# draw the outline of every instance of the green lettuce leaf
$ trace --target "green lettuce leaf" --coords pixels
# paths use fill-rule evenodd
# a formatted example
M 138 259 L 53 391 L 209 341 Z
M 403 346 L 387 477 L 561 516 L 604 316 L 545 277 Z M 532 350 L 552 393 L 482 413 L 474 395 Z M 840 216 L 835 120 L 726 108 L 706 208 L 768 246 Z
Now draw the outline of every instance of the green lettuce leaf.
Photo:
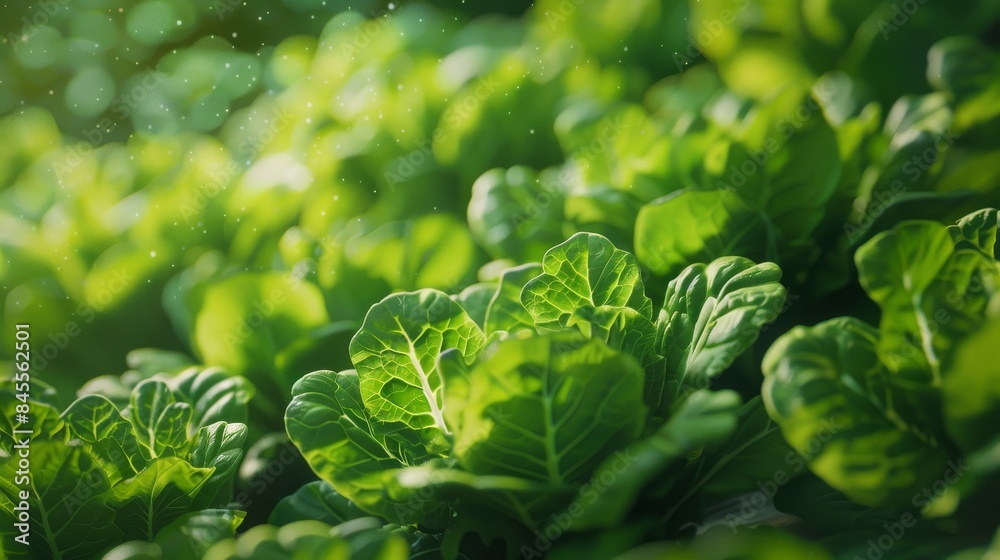
M 717 258 L 731 255 L 740 256 L 759 262 L 775 259 L 776 253 L 771 240 L 771 225 L 763 214 L 751 208 L 733 190 L 718 190 L 704 191 L 685 189 L 650 202 L 641 209 L 635 225 L 635 252 L 640 263 L 658 276 L 675 277 L 690 264 L 709 262 Z
M 159 530 L 175 519 L 192 509 L 197 509 L 197 497 L 214 472 L 214 468 L 200 468 L 176 457 L 162 457 L 153 460 L 134 477 L 123 481 L 112 488 L 109 502 L 115 510 L 115 524 L 129 535 L 136 535 L 151 541 Z
M 31 534 L 29 558 L 75 559 L 84 560 L 92 558 L 104 549 L 122 539 L 124 529 L 116 520 L 116 508 L 111 485 L 100 464 L 87 451 L 83 445 L 68 444 L 60 441 L 32 441 L 30 445 L 31 471 L 31 483 L 29 504 Z M 16 456 L 0 459 L 0 516 L 4 518 L 3 547 L 12 557 L 25 550 L 22 544 L 13 542 L 11 531 L 16 529 L 13 524 L 16 517 L 14 507 L 20 503 L 19 492 L 27 489 L 15 483 L 18 468 Z
M 811 327 L 797 327 L 779 339 L 766 354 L 763 365 L 764 379 L 762 394 L 769 415 L 779 424 L 788 443 L 806 459 L 812 470 L 831 485 L 862 505 L 908 506 L 915 491 L 943 475 L 949 458 L 922 426 L 910 423 L 897 412 L 894 397 L 897 393 L 891 382 L 892 373 L 878 360 L 878 330 L 856 319 L 839 318 Z
M 877 346 L 880 359 L 893 374 L 888 381 L 897 388 L 897 408 L 907 418 L 918 418 L 927 427 L 940 425 L 940 388 L 942 381 L 942 365 L 959 341 L 984 322 L 991 292 L 985 288 L 988 277 L 996 277 L 1000 269 L 992 255 L 996 236 L 996 210 L 985 210 L 966 217 L 955 226 L 948 227 L 929 221 L 904 222 L 892 230 L 878 235 L 859 249 L 856 256 L 861 284 L 882 310 Z
M 645 407 L 642 401 L 643 371 L 632 358 L 610 348 L 601 342 L 566 333 L 535 336 L 501 342 L 495 354 L 475 364 L 470 374 L 469 399 L 464 403 L 449 403 L 449 406 L 463 406 L 462 431 L 456 437 L 455 454 L 461 466 L 473 474 L 513 476 L 558 486 L 584 482 L 608 454 L 627 445 L 639 435 L 644 422 Z
M 371 308 L 362 327 L 351 341 L 350 350 L 360 383 L 361 398 L 372 417 L 387 422 L 401 422 L 418 433 L 431 453 L 444 454 L 450 448 L 449 437 L 451 433 L 444 419 L 444 390 L 442 377 L 437 368 L 437 358 L 444 350 L 455 348 L 470 359 L 485 343 L 485 336 L 476 324 L 459 305 L 442 292 L 429 289 L 421 291 L 391 295 Z
M 652 302 L 645 294 L 638 263 L 630 253 L 615 248 L 608 239 L 596 234 L 579 233 L 548 251 L 542 261 L 543 273 L 525 284 L 520 298 L 540 332 L 553 332 L 575 327 L 587 337 L 601 340 L 616 348 L 624 350 L 645 365 L 656 360 L 653 350 L 655 335 L 651 320 Z
M 664 357 L 663 370 L 665 376 L 676 384 L 678 390 L 684 386 L 706 388 L 711 379 L 726 369 L 757 340 L 762 327 L 776 319 L 785 304 L 786 290 L 780 283 L 781 271 L 774 263 L 756 264 L 742 257 L 723 257 L 713 261 L 708 265 L 698 264 L 688 267 L 668 285 L 663 306 L 657 319 L 656 351 Z
M 738 394 L 729 391 L 714 393 L 701 391 L 691 395 L 676 414 L 653 434 L 606 458 L 596 470 L 590 480 L 582 486 L 574 500 L 565 510 L 572 520 L 571 528 L 576 531 L 614 527 L 623 524 L 636 502 L 641 500 L 643 490 L 673 464 L 681 463 L 689 453 L 706 445 L 718 443 L 730 435 L 737 426 L 737 412 L 740 402 Z
M 177 456 L 184 455 L 187 451 L 190 422 L 193 413 L 190 405 L 179 401 L 166 383 L 158 380 L 147 380 L 136 386 L 131 395 L 130 404 L 123 412 L 132 425 L 136 436 L 149 453 L 150 458 Z
M 1000 365 L 997 361 L 985 358 L 994 353 L 1000 342 L 1000 320 L 995 319 L 959 342 L 953 356 L 946 362 L 945 373 L 942 385 L 944 420 L 948 434 L 964 452 L 970 454 L 984 447 L 996 438 L 996 427 L 1000 421 Z
M 276 505 L 267 522 L 278 527 L 297 521 L 308 520 L 315 520 L 334 525 L 368 515 L 334 489 L 330 484 L 324 481 L 315 481 L 306 484 L 299 488 L 295 493 L 285 497 Z
M 498 287 L 497 282 L 481 282 L 468 286 L 452 298 L 461 306 L 485 333 L 486 317 L 490 303 L 494 296 Z
M 473 185 L 467 214 L 469 229 L 478 242 L 495 258 L 510 258 L 520 262 L 528 262 L 540 259 L 547 249 L 563 240 L 562 225 L 565 194 L 558 188 L 553 188 L 539 180 L 538 175 L 528 167 L 516 166 L 508 169 L 493 169 L 480 176 Z
M 498 285 L 489 303 L 484 322 L 484 332 L 488 335 L 501 331 L 512 333 L 520 331 L 534 331 L 535 327 L 533 318 L 521 302 L 521 293 L 525 284 L 542 273 L 542 266 L 537 263 L 529 263 L 505 270 L 501 273 Z
M 200 491 L 195 502 L 196 507 L 221 507 L 227 504 L 232 495 L 233 481 L 244 455 L 244 447 L 248 431 L 245 424 L 220 422 L 202 427 L 195 436 L 188 461 L 194 468 L 212 468 L 213 472 Z
M 73 402 L 62 415 L 68 429 L 74 436 L 91 445 L 95 459 L 102 463 L 105 471 L 113 483 L 133 476 L 148 465 L 148 458 L 143 455 L 141 445 L 131 425 L 122 415 L 111 401 L 100 395 L 87 395 Z
M 411 497 L 406 495 L 394 497 L 386 494 L 385 476 L 408 465 L 418 465 L 430 458 L 417 432 L 401 422 L 384 422 L 369 416 L 362 401 L 358 373 L 350 370 L 339 373 L 326 371 L 314 372 L 302 378 L 293 388 L 293 398 L 286 412 L 286 425 L 289 437 L 306 459 L 316 474 L 365 511 L 402 523 L 439 518 L 444 512 L 439 502 L 421 499 L 413 509 L 402 506 Z
M 244 512 L 225 509 L 209 509 L 186 514 L 176 519 L 157 533 L 154 543 L 158 546 L 162 558 L 187 558 L 202 557 L 212 545 L 223 540 L 235 538 L 237 529 L 244 519 Z M 107 554 L 113 555 L 114 550 Z

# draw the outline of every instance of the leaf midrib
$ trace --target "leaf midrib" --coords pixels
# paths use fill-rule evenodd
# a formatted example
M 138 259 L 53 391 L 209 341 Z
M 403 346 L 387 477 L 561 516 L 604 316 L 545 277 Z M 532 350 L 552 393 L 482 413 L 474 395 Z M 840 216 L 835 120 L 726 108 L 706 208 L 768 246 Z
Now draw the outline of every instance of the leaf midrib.
M 409 336 L 398 317 L 393 318 L 399 327 L 400 331 L 407 343 L 408 350 L 407 354 L 416 372 L 421 384 L 421 388 L 425 398 L 428 403 L 432 417 L 436 426 L 440 428 L 445 434 L 450 434 L 444 420 L 442 408 L 437 405 L 435 394 L 429 384 L 429 378 L 428 374 L 424 369 L 416 352 L 414 342 Z

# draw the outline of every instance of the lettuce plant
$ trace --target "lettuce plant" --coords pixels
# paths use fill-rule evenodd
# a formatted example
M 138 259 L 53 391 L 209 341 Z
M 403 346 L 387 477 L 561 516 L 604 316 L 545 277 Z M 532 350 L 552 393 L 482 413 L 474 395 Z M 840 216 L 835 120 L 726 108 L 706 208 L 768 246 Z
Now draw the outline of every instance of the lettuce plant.
M 997 281 L 1000 276 L 1000 263 L 996 260 L 997 212 L 991 209 L 972 213 L 949 227 L 933 221 L 908 221 L 874 237 L 857 251 L 856 260 L 862 287 L 882 310 L 877 328 L 857 318 L 841 317 L 810 327 L 798 326 L 780 338 L 765 356 L 762 394 L 770 417 L 779 423 L 788 442 L 806 458 L 812 471 L 854 501 L 865 505 L 929 510 L 938 502 L 938 514 L 953 512 L 957 495 L 969 495 L 981 484 L 964 475 L 978 464 L 976 454 L 996 448 L 997 370 L 983 359 L 997 339 Z
M 152 541 L 174 521 L 200 510 L 217 509 L 208 517 L 225 518 L 233 530 L 242 518 L 242 513 L 226 512 L 232 493 L 232 479 L 241 461 L 247 432 L 246 425 L 222 420 L 246 414 L 247 393 L 240 390 L 239 381 L 219 371 L 191 368 L 167 380 L 155 377 L 141 381 L 131 391 L 127 405 L 120 406 L 100 394 L 85 394 L 59 414 L 51 401 L 32 402 L 35 430 L 30 442 L 34 485 L 39 492 L 31 504 L 31 525 L 37 532 L 31 542 L 32 558 L 88 558 L 114 544 L 130 540 Z M 14 437 L 5 438 L 0 459 L 0 514 L 8 520 L 15 517 L 19 499 L 15 482 L 17 459 Z M 13 387 L 4 387 L 6 402 L 14 403 Z M 4 539 L 11 538 L 12 522 L 4 522 Z
M 634 509 L 669 494 L 673 487 L 659 478 L 671 471 L 699 472 L 706 458 L 699 455 L 706 446 L 724 444 L 739 422 L 740 397 L 732 391 L 708 391 L 710 380 L 725 371 L 754 342 L 763 326 L 775 319 L 786 299 L 777 267 L 731 256 L 688 268 L 669 285 L 661 308 L 655 316 L 635 258 L 598 234 L 578 234 L 547 252 L 541 262 L 504 271 L 484 310 L 466 310 L 457 298 L 432 289 L 390 295 L 372 307 L 349 347 L 354 370 L 313 372 L 296 383 L 286 415 L 287 432 L 318 476 L 361 509 L 396 524 L 416 524 L 432 532 L 446 532 L 443 551 L 455 558 L 465 533 L 478 533 L 485 544 L 502 539 L 510 554 L 524 553 L 537 532 L 562 519 L 561 531 L 575 532 L 613 526 L 625 520 Z M 739 454 L 724 455 L 717 468 Z

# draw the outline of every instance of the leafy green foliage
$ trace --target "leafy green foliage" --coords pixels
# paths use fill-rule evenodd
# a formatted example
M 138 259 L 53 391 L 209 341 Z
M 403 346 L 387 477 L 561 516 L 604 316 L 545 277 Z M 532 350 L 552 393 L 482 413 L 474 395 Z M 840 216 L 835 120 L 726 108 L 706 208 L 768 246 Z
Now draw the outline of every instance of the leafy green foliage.
M 266 559 L 289 559 L 313 556 L 324 558 L 344 559 L 353 558 L 389 560 L 402 560 L 422 554 L 431 554 L 439 548 L 429 539 L 406 528 L 383 527 L 380 519 L 366 517 L 342 523 L 332 527 L 320 521 L 297 521 L 278 528 L 268 525 L 257 526 L 236 539 L 223 540 L 211 547 L 203 557 L 209 560 Z
M 859 249 L 856 257 L 862 285 L 883 311 L 878 330 L 855 318 L 837 318 L 813 327 L 797 327 L 785 335 L 769 350 L 764 363 L 765 382 L 762 391 L 770 416 L 780 424 L 788 442 L 808 460 L 811 469 L 832 486 L 859 503 L 872 506 L 915 507 L 929 503 L 919 490 L 942 480 L 952 483 L 963 455 L 967 456 L 992 439 L 983 433 L 985 404 L 966 397 L 965 392 L 992 379 L 990 370 L 976 366 L 975 380 L 970 378 L 969 354 L 955 358 L 955 352 L 977 342 L 973 335 L 965 345 L 962 340 L 980 330 L 988 332 L 988 307 L 1000 266 L 994 257 L 998 213 L 993 209 L 976 212 L 947 227 L 935 222 L 907 222 L 875 237 Z M 989 390 L 974 393 L 989 403 Z M 956 390 L 956 379 L 962 379 L 962 391 Z
M 461 466 L 474 474 L 517 476 L 558 486 L 582 482 L 595 468 L 598 461 L 613 449 L 628 444 L 639 435 L 643 418 L 642 388 L 644 375 L 637 363 L 592 339 L 553 335 L 510 340 L 500 343 L 492 357 L 474 366 L 469 373 L 469 389 L 466 401 L 451 402 L 449 406 L 463 406 L 462 432 L 455 445 L 455 454 Z
M 292 335 L 300 330 L 318 327 L 327 321 L 322 296 L 316 287 L 291 275 L 269 274 L 265 275 L 239 274 L 209 285 L 204 291 L 204 303 L 196 316 L 193 328 L 196 347 L 206 363 L 217 364 L 234 373 L 247 375 L 263 387 L 275 383 L 273 377 L 276 354 L 293 341 Z
M 563 202 L 564 193 L 543 183 L 530 168 L 514 167 L 507 170 L 497 169 L 489 171 L 478 178 L 472 188 L 472 196 L 468 209 L 469 228 L 481 245 L 497 258 L 512 258 L 521 262 L 528 262 L 540 259 L 547 249 L 562 240 Z
M 649 437 L 629 449 L 627 470 L 618 477 L 595 499 L 581 493 L 566 510 L 582 512 L 574 517 L 573 527 L 577 529 L 590 529 L 598 527 L 614 527 L 625 521 L 630 509 L 641 497 L 641 492 L 672 466 L 683 462 L 687 455 L 730 435 L 735 428 L 736 420 L 734 412 L 739 397 L 730 392 L 708 393 L 694 393 L 670 420 Z M 600 473 L 613 472 L 622 467 L 622 456 L 609 457 L 596 471 Z
M 716 258 L 734 254 L 760 261 L 773 256 L 773 251 L 768 249 L 767 225 L 761 216 L 742 201 L 739 196 L 728 190 L 706 191 L 686 190 L 654 201 L 641 210 L 636 222 L 636 254 L 640 261 L 656 274 L 674 277 L 685 265 L 695 262 L 706 262 Z
M 1000 204 L 1000 56 L 997 39 L 1000 3 L 984 0 L 963 3 L 734 0 L 471 2 L 141 0 L 126 6 L 49 0 L 5 4 L 0 69 L 0 291 L 7 344 L 0 346 L 0 557 L 189 558 L 212 557 L 610 558 L 667 555 L 680 558 L 976 558 L 995 551 L 1000 496 L 999 381 L 990 357 L 1000 335 L 995 210 Z M 24 424 L 32 431 L 31 478 L 19 474 Z M 30 548 L 15 540 L 23 515 L 32 521 Z M 24 485 L 31 488 L 30 513 L 19 506 Z M 758 526 L 787 527 L 807 543 Z M 30 353 L 17 335 L 30 324 Z
M 879 359 L 875 348 L 879 332 L 856 320 L 844 319 L 821 324 L 811 329 L 800 327 L 790 332 L 770 350 L 764 368 L 767 376 L 763 392 L 770 413 L 783 427 L 786 438 L 799 452 L 808 458 L 815 472 L 854 500 L 867 505 L 907 503 L 913 489 L 933 481 L 943 470 L 946 460 L 944 452 L 931 441 L 920 425 L 909 421 L 896 410 L 890 376 Z
M 543 274 L 525 284 L 521 294 L 521 303 L 531 316 L 539 331 L 546 332 L 575 326 L 587 337 L 600 339 L 615 348 L 622 349 L 634 356 L 644 365 L 650 361 L 654 339 L 654 329 L 650 319 L 652 304 L 643 292 L 639 268 L 632 254 L 616 249 L 604 236 L 580 233 L 548 251 L 542 261 Z
M 208 508 L 225 508 L 231 502 L 233 478 L 242 459 L 247 426 L 213 419 L 219 403 L 234 407 L 242 400 L 236 379 L 223 376 L 217 393 L 218 403 L 198 398 L 198 392 L 213 392 L 206 385 L 207 373 L 192 368 L 173 380 L 189 392 L 172 390 L 168 382 L 154 378 L 143 380 L 131 390 L 129 404 L 121 409 L 102 395 L 90 394 L 78 398 L 60 416 L 62 422 L 42 424 L 30 439 L 30 456 L 39 463 L 31 479 L 35 489 L 28 503 L 38 538 L 32 540 L 31 554 L 40 558 L 90 558 L 122 540 L 154 541 L 172 522 Z M 15 484 L 18 454 L 11 449 L 5 450 L 0 468 L 9 474 L 0 490 L 0 514 L 15 519 L 21 498 Z M 206 518 L 228 518 L 233 531 L 243 515 L 219 509 Z
M 351 357 L 358 371 L 361 398 L 372 417 L 385 422 L 399 422 L 417 431 L 431 452 L 447 448 L 446 436 L 450 433 L 444 419 L 443 378 L 435 363 L 442 350 L 456 348 L 462 355 L 473 356 L 485 342 L 483 333 L 460 306 L 443 292 L 429 291 L 389 296 L 369 311 L 364 324 L 351 341 Z
M 739 256 L 716 259 L 709 265 L 691 265 L 669 284 L 657 322 L 656 349 L 664 358 L 663 369 L 678 385 L 707 386 L 709 380 L 729 367 L 756 339 L 762 327 L 776 318 L 785 303 L 786 289 L 780 284 L 781 270 L 772 263 L 756 264 Z
M 316 481 L 304 485 L 293 494 L 282 499 L 272 512 L 270 519 L 270 523 L 276 526 L 281 526 L 298 521 L 314 520 L 334 525 L 361 517 L 366 517 L 365 513 L 361 511 L 351 502 L 339 494 L 327 483 L 323 481 Z
M 123 543 L 108 551 L 103 558 L 109 560 L 120 557 L 135 558 L 163 559 L 183 557 L 202 557 L 213 544 L 235 537 L 237 528 L 243 520 L 243 513 L 226 509 L 209 509 L 182 515 L 158 532 L 155 538 L 151 541 L 136 540 Z
M 691 307 L 651 321 L 652 310 L 634 257 L 597 234 L 578 234 L 546 252 L 542 265 L 527 265 L 503 271 L 486 313 L 486 325 L 500 325 L 487 338 L 457 301 L 433 289 L 391 295 L 372 307 L 350 346 L 355 370 L 313 372 L 297 382 L 286 415 L 287 432 L 316 473 L 357 507 L 395 523 L 414 523 L 449 531 L 451 543 L 462 542 L 462 534 L 477 533 L 484 542 L 501 541 L 510 555 L 530 539 L 532 529 L 545 528 L 552 517 L 567 516 L 575 532 L 621 523 L 670 469 L 698 471 L 701 463 L 692 453 L 724 441 L 737 428 L 739 397 L 733 392 L 670 394 L 677 412 L 661 427 L 647 408 L 652 377 L 688 384 L 681 364 L 698 360 L 665 360 L 653 351 L 655 328 L 681 352 L 726 354 L 705 363 L 719 364 L 704 379 L 716 376 L 748 348 L 763 325 L 774 320 L 785 297 L 774 265 L 756 265 L 745 259 L 725 259 L 692 267 L 687 276 L 672 283 L 667 297 L 680 286 L 692 293 Z M 471 511 L 483 507 L 508 521 L 478 520 Z M 636 324 L 643 324 L 643 343 L 629 342 Z M 698 333 L 679 327 L 681 313 Z M 457 525 L 447 523 L 451 510 L 464 520 Z M 710 472 L 700 479 L 699 487 L 713 478 Z M 522 285 L 518 301 L 509 292 Z
M 32 554 L 42 558 L 87 558 L 123 538 L 123 531 L 114 523 L 117 515 L 111 484 L 99 463 L 80 446 L 58 441 L 35 442 L 31 451 L 41 467 L 34 471 L 33 523 L 44 538 L 35 542 Z M 16 516 L 14 508 L 20 503 L 19 488 L 14 485 L 17 467 L 15 461 L 7 459 L 0 467 L 4 475 L 0 497 L 3 513 L 12 523 Z M 15 549 L 10 540 L 6 541 L 5 548 Z M 9 533 L 4 536 L 11 539 L 13 535 Z

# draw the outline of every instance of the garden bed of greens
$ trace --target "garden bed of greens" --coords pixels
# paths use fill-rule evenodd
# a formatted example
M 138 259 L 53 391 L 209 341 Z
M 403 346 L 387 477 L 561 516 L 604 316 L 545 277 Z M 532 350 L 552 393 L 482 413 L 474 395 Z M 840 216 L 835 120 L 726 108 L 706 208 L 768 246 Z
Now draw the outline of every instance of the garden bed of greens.
M 141 0 L 55 1 L 4 6 L 0 82 L 0 295 L 3 299 L 0 398 L 0 559 L 612 559 L 1000 559 L 1000 261 L 996 258 L 1000 189 L 1000 3 L 980 0 L 957 6 L 935 1 L 688 0 L 485 2 Z

